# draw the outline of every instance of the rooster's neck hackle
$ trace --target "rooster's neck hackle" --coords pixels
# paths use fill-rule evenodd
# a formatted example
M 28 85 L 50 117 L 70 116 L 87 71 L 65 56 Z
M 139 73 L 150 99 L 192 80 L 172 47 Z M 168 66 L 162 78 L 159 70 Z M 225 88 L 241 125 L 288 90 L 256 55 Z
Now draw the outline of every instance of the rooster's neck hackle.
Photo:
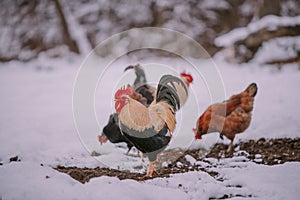
M 156 132 L 159 132 L 166 124 L 171 132 L 173 132 L 175 128 L 176 124 L 175 115 L 173 110 L 170 105 L 164 102 L 160 102 L 156 104 L 155 103 L 151 104 L 148 108 L 140 103 L 133 99 L 129 99 L 129 103 L 124 106 L 119 116 L 120 120 L 129 128 L 139 131 L 144 131 L 145 129 L 153 127 Z
M 128 104 L 125 105 L 119 115 L 120 120 L 129 128 L 134 129 L 138 131 L 142 131 L 150 127 L 151 123 L 151 118 L 150 120 L 148 109 L 142 104 L 133 99 L 129 98 L 129 100 Z

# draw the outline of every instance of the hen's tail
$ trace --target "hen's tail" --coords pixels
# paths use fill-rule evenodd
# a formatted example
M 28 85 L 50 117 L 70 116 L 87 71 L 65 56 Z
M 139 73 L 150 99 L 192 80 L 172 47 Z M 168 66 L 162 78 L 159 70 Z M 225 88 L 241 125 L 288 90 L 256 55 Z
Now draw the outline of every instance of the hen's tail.
M 246 88 L 245 92 L 247 92 L 250 96 L 255 97 L 255 96 L 257 93 L 258 88 L 256 83 L 252 83 Z
M 244 91 L 236 95 L 234 95 L 227 101 L 226 102 L 226 116 L 230 114 L 239 107 L 243 109 L 246 112 L 250 112 L 253 110 L 254 98 L 257 93 L 258 88 L 256 84 L 255 83 L 251 83 Z
M 156 96 L 156 101 L 157 103 L 161 101 L 163 101 L 169 104 L 173 108 L 174 112 L 175 112 L 181 108 L 181 107 L 185 102 L 188 96 L 188 90 L 186 86 L 183 81 L 179 78 L 171 75 L 164 75 L 160 80 L 158 86 Z

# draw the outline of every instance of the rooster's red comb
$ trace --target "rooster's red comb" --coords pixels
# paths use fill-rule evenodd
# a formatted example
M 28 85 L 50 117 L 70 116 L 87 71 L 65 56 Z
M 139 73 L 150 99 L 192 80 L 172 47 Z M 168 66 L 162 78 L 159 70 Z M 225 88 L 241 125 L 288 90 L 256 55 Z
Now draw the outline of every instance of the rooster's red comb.
M 185 72 L 183 72 L 179 75 L 182 77 L 188 78 L 187 79 L 190 84 L 191 83 L 193 82 L 193 78 L 192 75 Z
M 117 91 L 115 94 L 115 99 L 119 98 L 123 95 L 131 95 L 133 92 L 133 90 L 131 86 L 127 86 L 127 87 L 124 86 L 122 87 L 118 90 Z

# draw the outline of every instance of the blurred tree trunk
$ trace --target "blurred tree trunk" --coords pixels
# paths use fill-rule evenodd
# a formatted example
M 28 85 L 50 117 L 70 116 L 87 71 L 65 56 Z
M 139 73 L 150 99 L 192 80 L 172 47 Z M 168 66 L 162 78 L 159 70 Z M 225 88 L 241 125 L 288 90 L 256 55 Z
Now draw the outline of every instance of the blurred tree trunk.
M 281 5 L 281 0 L 261 0 L 260 3 L 259 13 L 260 17 L 261 18 L 267 15 L 275 15 L 279 16 L 280 15 Z
M 227 23 L 227 29 L 230 30 L 240 25 L 238 24 L 239 18 L 239 7 L 242 2 L 240 1 L 232 0 L 228 0 L 228 2 L 229 2 L 231 6 L 231 11 L 230 9 L 229 16 L 221 23 Z
M 71 36 L 70 32 L 69 31 L 68 25 L 65 17 L 60 3 L 59 0 L 54 0 L 56 9 L 61 22 L 62 31 L 64 40 L 67 46 L 69 47 L 70 51 L 74 52 L 78 54 L 80 53 L 79 50 L 78 46 L 76 42 Z

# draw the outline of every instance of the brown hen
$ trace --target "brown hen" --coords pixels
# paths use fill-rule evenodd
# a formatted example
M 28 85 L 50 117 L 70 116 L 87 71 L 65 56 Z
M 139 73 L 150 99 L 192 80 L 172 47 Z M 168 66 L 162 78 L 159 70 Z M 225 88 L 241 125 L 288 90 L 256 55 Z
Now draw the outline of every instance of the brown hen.
M 237 133 L 241 133 L 246 130 L 249 126 L 251 121 L 251 111 L 253 110 L 254 98 L 257 92 L 257 86 L 255 83 L 251 83 L 244 91 L 239 94 L 234 95 L 228 100 L 221 103 L 214 104 L 208 107 L 205 112 L 201 115 L 197 122 L 197 126 L 193 130 L 195 134 L 195 139 L 201 139 L 201 136 L 213 132 L 219 132 L 222 139 L 224 134 L 227 138 L 231 141 L 229 146 L 227 152 L 233 152 L 233 141 Z

